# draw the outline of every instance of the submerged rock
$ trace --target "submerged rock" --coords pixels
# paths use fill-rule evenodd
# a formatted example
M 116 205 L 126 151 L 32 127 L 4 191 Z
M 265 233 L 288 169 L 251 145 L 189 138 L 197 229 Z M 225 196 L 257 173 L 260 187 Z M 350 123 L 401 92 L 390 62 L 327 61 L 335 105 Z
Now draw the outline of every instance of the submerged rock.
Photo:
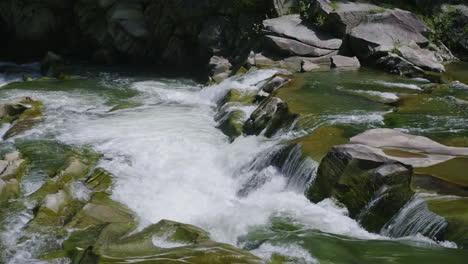
M 42 103 L 33 99 L 29 97 L 25 97 L 23 98 L 15 99 L 4 103 L 0 103 L 0 120 L 3 122 L 8 122 L 13 123 L 12 127 L 3 135 L 3 139 L 7 139 L 11 137 L 15 136 L 25 131 L 30 129 L 41 121 L 38 117 L 42 116 L 42 110 L 41 112 Z
M 7 201 L 12 198 L 17 198 L 20 194 L 20 186 L 19 182 L 25 171 L 28 161 L 22 158 L 21 154 L 18 152 L 15 152 L 5 155 L 4 159 L 0 161 L 0 206 Z

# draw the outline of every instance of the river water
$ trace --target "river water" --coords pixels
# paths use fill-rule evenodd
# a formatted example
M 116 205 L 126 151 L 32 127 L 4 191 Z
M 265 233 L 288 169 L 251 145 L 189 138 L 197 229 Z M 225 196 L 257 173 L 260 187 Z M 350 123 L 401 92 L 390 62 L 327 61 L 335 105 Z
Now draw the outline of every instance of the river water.
M 117 176 L 112 198 L 126 205 L 136 213 L 142 226 L 168 219 L 198 226 L 210 232 L 213 240 L 232 244 L 250 250 L 255 254 L 266 259 L 276 252 L 291 257 L 294 263 L 437 263 L 442 259 L 447 263 L 461 263 L 468 258 L 467 251 L 455 249 L 456 245 L 450 242 L 437 243 L 419 235 L 396 239 L 377 234 L 368 233 L 342 209 L 329 200 L 316 204 L 309 202 L 303 194 L 304 186 L 291 187 L 283 172 L 270 166 L 252 168 L 251 164 L 260 157 L 265 156 L 283 142 L 298 137 L 297 133 L 286 133 L 270 139 L 260 136 L 241 137 L 232 142 L 216 127 L 217 102 L 231 89 L 254 92 L 262 82 L 275 74 L 275 70 L 261 70 L 227 80 L 220 84 L 206 87 L 185 79 L 169 79 L 142 73 L 136 74 L 123 71 L 106 71 L 86 70 L 75 73 L 75 79 L 71 81 L 35 83 L 0 88 L 0 99 L 30 96 L 43 102 L 45 121 L 26 133 L 2 142 L 2 150 L 12 149 L 17 142 L 45 140 L 93 150 L 104 155 L 99 165 Z M 37 258 L 46 240 L 32 237 L 28 243 L 20 241 L 25 223 L 30 219 L 31 209 L 9 213 L 4 222 L 1 237 L 4 249 L 3 260 L 5 264 L 42 263 Z M 361 112 L 361 119 L 356 119 L 356 115 L 327 115 L 337 123 L 364 123 L 378 126 L 388 109 L 381 109 Z M 45 176 L 38 170 L 31 170 L 22 183 L 24 195 L 32 192 L 44 182 Z M 239 195 L 248 179 L 257 174 L 263 175 L 267 181 L 244 196 Z M 113 106 L 122 103 L 133 104 L 138 107 L 108 113 Z M 0 86 L 18 79 L 20 74 L 2 75 Z M 382 92 L 374 95 L 390 98 L 395 95 Z M 256 108 L 238 106 L 248 114 Z M 389 87 L 393 83 L 383 83 Z

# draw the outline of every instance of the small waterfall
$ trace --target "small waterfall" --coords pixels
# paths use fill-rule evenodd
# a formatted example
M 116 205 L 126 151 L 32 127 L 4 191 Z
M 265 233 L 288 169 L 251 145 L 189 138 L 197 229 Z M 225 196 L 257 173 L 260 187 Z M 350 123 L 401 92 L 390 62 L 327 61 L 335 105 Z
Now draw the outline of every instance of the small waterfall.
M 287 156 L 283 164 L 279 166 L 282 174 L 286 176 L 288 179 L 286 188 L 297 191 L 302 193 L 306 191 L 308 184 L 313 180 L 316 175 L 316 171 L 318 167 L 318 163 L 313 160 L 309 157 L 304 158 L 300 146 L 296 144 L 292 147 Z
M 421 234 L 435 240 L 439 234 L 447 227 L 447 223 L 444 218 L 430 211 L 426 203 L 428 196 L 417 194 L 400 210 L 400 212 L 396 215 L 382 228 L 381 233 L 383 235 L 393 237 L 400 237 L 411 236 Z
M 242 169 L 244 171 L 243 175 L 248 175 L 244 181 L 244 182 L 237 194 L 242 197 L 246 196 L 252 191 L 259 188 L 267 182 L 271 180 L 273 176 L 280 175 L 286 178 L 286 189 L 301 193 L 305 192 L 309 184 L 315 176 L 318 167 L 318 163 L 314 161 L 309 157 L 303 157 L 300 146 L 296 144 L 292 145 L 279 145 L 271 147 L 262 153 L 256 158 L 246 167 Z
M 384 198 L 386 193 L 389 188 L 387 185 L 383 185 L 374 195 L 369 202 L 361 211 L 356 218 L 360 223 L 364 217 L 368 215 L 372 208 L 383 198 Z

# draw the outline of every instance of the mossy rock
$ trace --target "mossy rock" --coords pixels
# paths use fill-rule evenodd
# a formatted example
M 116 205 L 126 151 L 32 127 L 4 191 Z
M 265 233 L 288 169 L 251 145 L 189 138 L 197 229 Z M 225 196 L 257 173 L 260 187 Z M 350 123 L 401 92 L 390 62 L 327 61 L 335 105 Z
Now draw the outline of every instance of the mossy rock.
M 23 81 L 26 82 L 33 81 L 33 80 L 29 75 L 25 74 L 22 76 Z
M 104 169 L 100 168 L 96 168 L 93 172 L 85 181 L 86 186 L 90 189 L 96 192 L 107 192 L 109 193 L 112 186 L 114 176 L 109 172 Z
M 317 128 L 308 135 L 299 139 L 293 141 L 292 143 L 298 143 L 301 147 L 301 149 L 304 155 L 309 156 L 316 161 L 320 161 L 329 151 L 333 147 L 337 145 L 346 144 L 349 140 L 344 136 L 344 132 L 342 129 L 332 126 L 330 126 Z
M 113 224 L 109 225 L 102 231 L 94 250 L 96 254 L 101 255 L 125 258 L 135 256 L 151 255 L 161 251 L 161 248 L 154 244 L 153 239 L 157 237 L 164 241 L 170 243 L 176 247 L 180 247 L 202 243 L 209 240 L 209 234 L 205 231 L 194 226 L 175 222 L 167 220 L 162 220 L 156 224 L 152 225 L 133 235 L 122 237 L 127 233 L 119 231 L 125 231 L 125 225 L 119 224 Z
M 123 205 L 111 199 L 108 194 L 104 193 L 95 193 L 90 202 L 85 205 L 71 220 L 66 226 L 68 228 L 85 228 L 101 224 L 110 223 L 126 223 L 135 221 L 135 217 L 132 211 Z
M 33 225 L 44 226 L 61 226 L 68 222 L 75 213 L 84 205 L 83 201 L 74 200 L 68 192 L 60 189 L 57 193 L 47 195 L 43 200 L 40 205 L 36 210 L 35 216 L 28 226 L 35 226 Z
M 428 199 L 426 202 L 430 210 L 435 213 L 439 215 L 444 217 L 448 224 L 447 228 L 442 238 L 442 239 L 455 242 L 460 247 L 467 249 L 468 247 L 468 198 L 463 198 L 447 197 L 449 198 L 432 199 Z
M 245 113 L 244 112 L 240 110 L 236 110 L 236 111 L 229 112 L 223 121 L 222 119 L 220 124 L 218 127 L 223 133 L 229 137 L 231 141 L 235 140 L 238 137 L 243 134 L 242 133 L 244 123 L 243 121 L 245 117 Z
M 6 204 L 6 202 L 10 199 L 19 197 L 20 192 L 19 188 L 20 188 L 18 181 L 14 179 L 7 181 L 0 179 L 0 207 L 1 207 Z
M 36 169 L 42 170 L 45 172 L 51 177 L 57 174 L 68 165 L 69 161 L 75 154 L 74 150 L 71 147 L 56 141 L 38 140 L 40 141 L 32 140 L 17 140 L 15 143 L 15 147 L 27 158 L 31 161 L 31 168 Z
M 234 89 L 232 89 L 224 96 L 219 105 L 222 106 L 228 103 L 241 103 L 249 105 L 252 104 L 255 98 L 255 93 L 253 92 L 244 92 Z
M 60 190 L 67 189 L 67 185 L 77 180 L 85 178 L 87 174 L 93 166 L 83 163 L 82 161 L 75 158 L 72 158 L 69 163 L 68 166 L 61 171 L 53 178 L 49 179 L 36 191 L 27 198 L 35 200 L 40 200 L 44 199 L 47 195 L 51 194 L 56 193 Z
M 324 157 L 319 167 L 316 178 L 314 182 L 307 192 L 307 197 L 313 202 L 318 202 L 326 198 L 333 198 L 347 207 L 352 218 L 359 220 L 362 225 L 368 230 L 372 232 L 379 232 L 382 227 L 409 201 L 414 194 L 411 188 L 411 180 L 412 170 L 402 164 L 389 161 L 384 158 L 380 158 L 370 155 L 368 160 L 361 157 L 361 155 L 366 149 L 361 150 L 359 145 L 344 145 L 335 147 Z
M 441 179 L 448 182 L 456 184 L 464 188 L 468 188 L 468 157 L 457 157 L 441 163 L 432 166 L 420 168 L 415 168 L 415 172 L 419 174 L 428 175 Z
M 42 121 L 40 118 L 42 115 L 42 103 L 38 101 L 28 100 L 21 101 L 20 103 L 30 106 L 30 107 L 18 116 L 11 117 L 10 123 L 16 121 L 11 128 L 3 135 L 3 139 L 5 140 L 25 132 L 25 131 L 29 130 L 38 124 Z
M 284 129 L 290 128 L 294 122 L 298 117 L 298 115 L 290 112 L 289 108 L 287 103 L 280 99 L 276 97 L 269 97 L 268 99 L 264 100 L 256 110 L 252 114 L 246 122 L 243 128 L 243 132 L 247 135 L 260 135 L 264 130 L 264 135 L 267 137 L 271 137 L 281 130 Z

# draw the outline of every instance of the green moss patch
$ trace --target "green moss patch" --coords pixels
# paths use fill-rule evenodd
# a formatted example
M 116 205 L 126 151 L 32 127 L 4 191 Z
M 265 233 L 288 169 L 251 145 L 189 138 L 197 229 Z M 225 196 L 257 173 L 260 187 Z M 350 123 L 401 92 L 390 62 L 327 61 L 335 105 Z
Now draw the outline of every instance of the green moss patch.
M 420 168 L 416 168 L 415 173 L 431 175 L 438 178 L 467 187 L 468 187 L 468 158 L 464 157 L 459 157 L 428 167 Z

